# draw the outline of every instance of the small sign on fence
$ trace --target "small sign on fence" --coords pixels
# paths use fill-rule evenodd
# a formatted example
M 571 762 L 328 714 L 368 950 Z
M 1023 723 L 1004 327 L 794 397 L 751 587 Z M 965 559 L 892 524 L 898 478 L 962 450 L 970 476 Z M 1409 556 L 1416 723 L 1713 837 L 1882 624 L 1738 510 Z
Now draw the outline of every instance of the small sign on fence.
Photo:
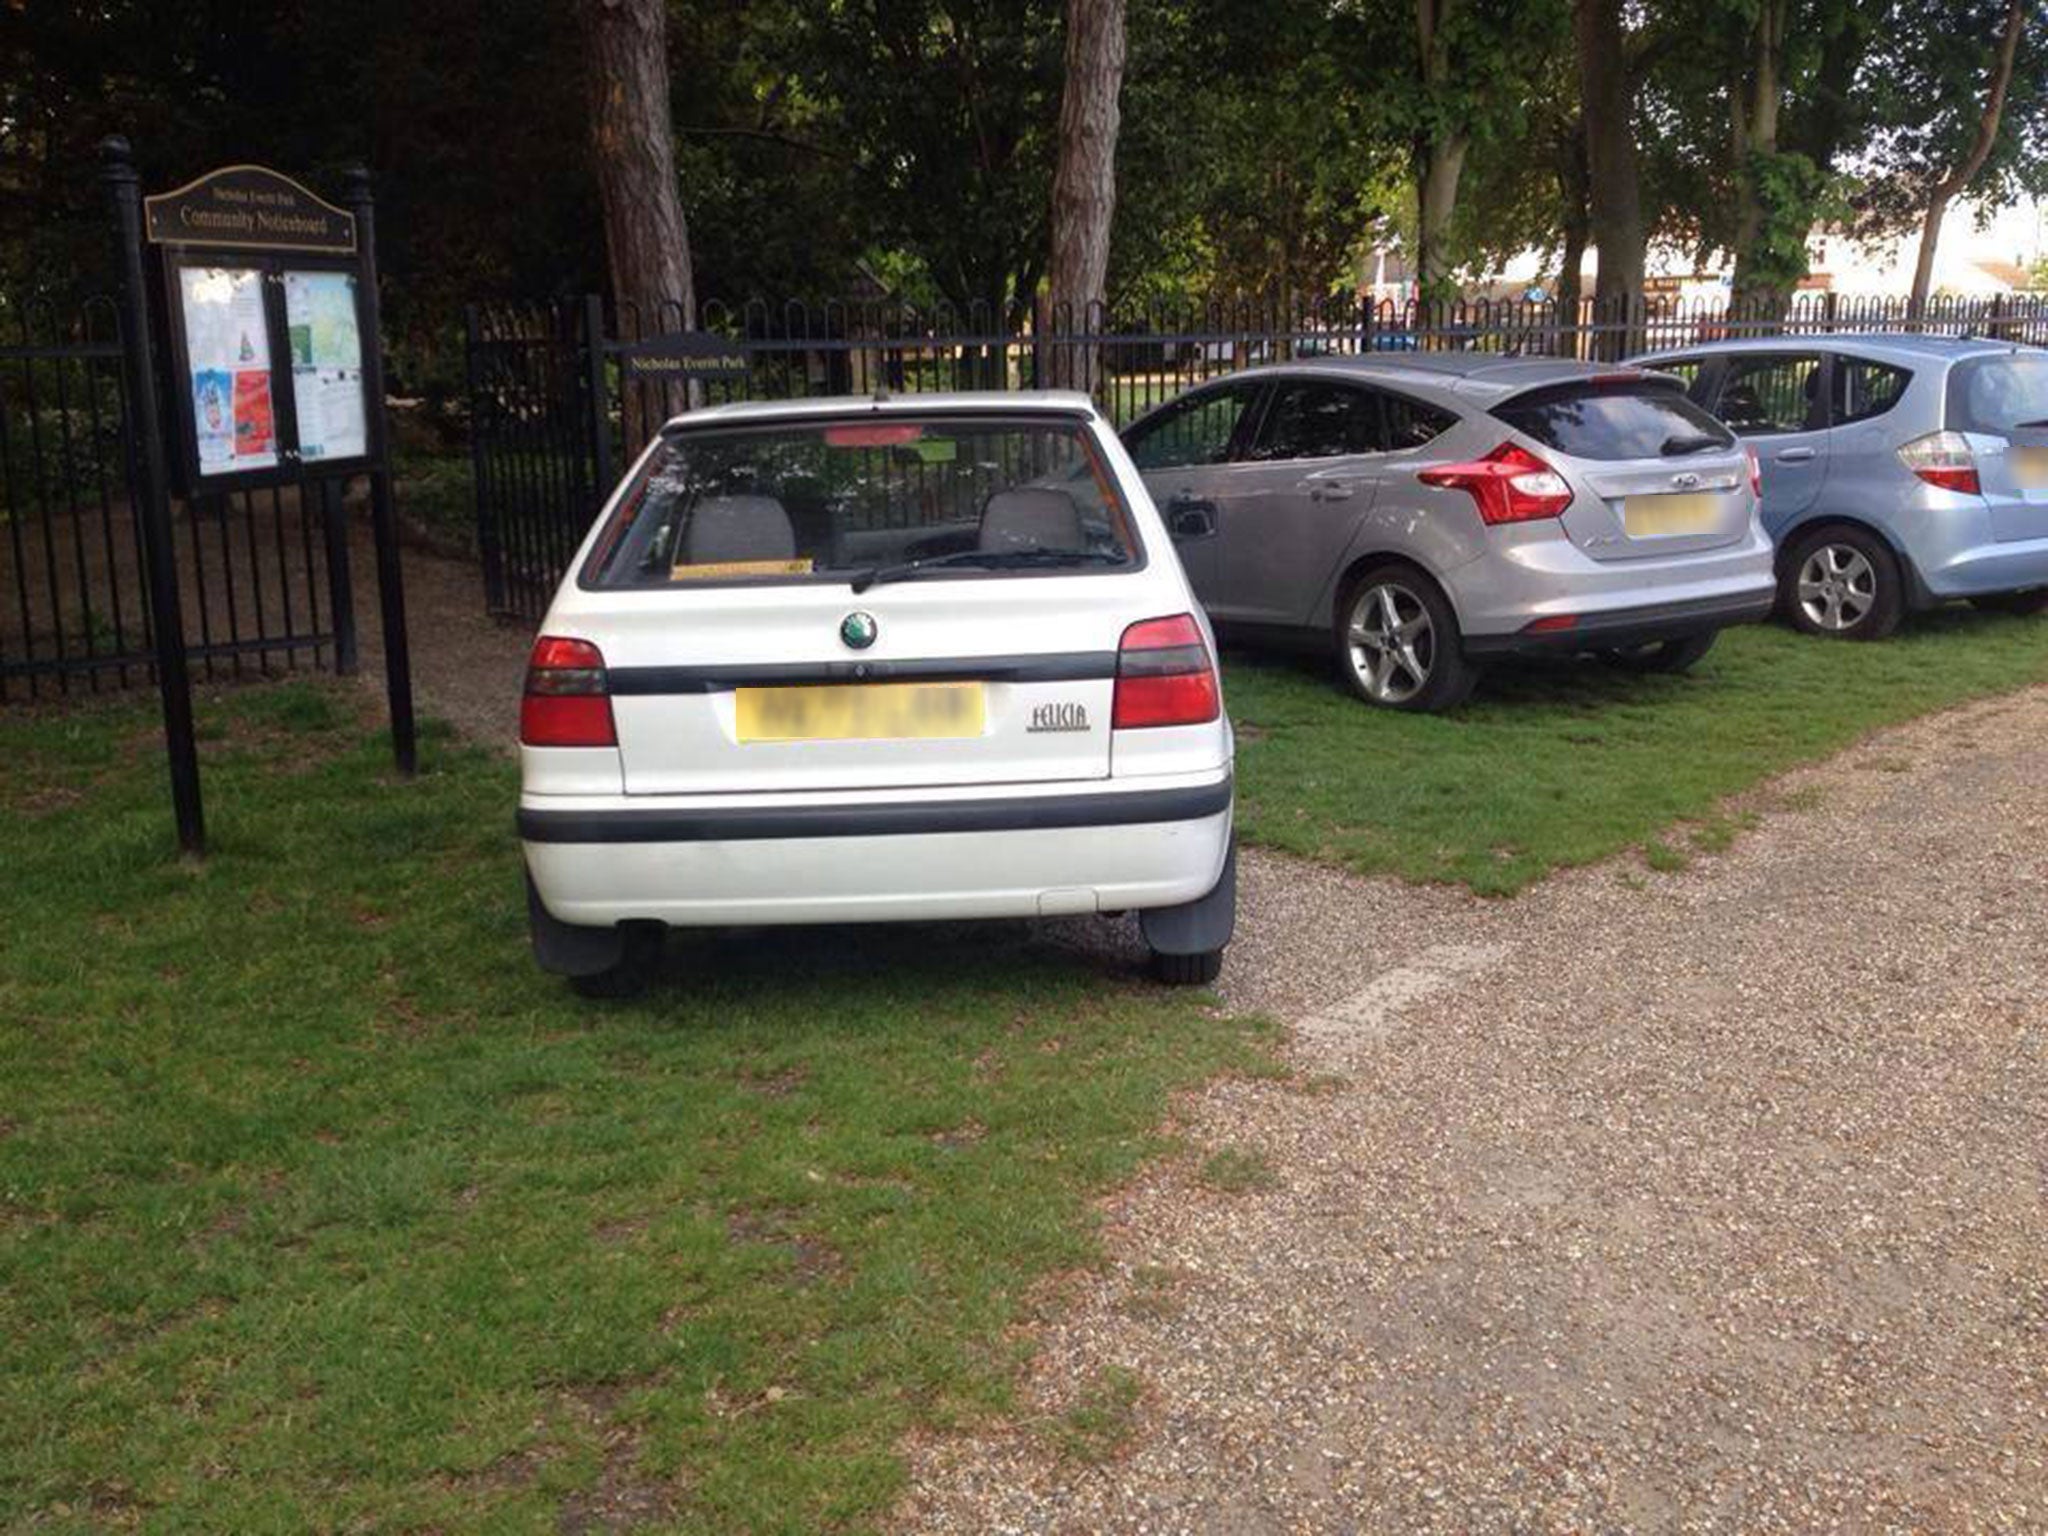
M 616 346 L 624 375 L 633 379 L 714 382 L 747 378 L 749 363 L 746 348 L 724 337 L 705 331 L 682 331 L 655 336 Z

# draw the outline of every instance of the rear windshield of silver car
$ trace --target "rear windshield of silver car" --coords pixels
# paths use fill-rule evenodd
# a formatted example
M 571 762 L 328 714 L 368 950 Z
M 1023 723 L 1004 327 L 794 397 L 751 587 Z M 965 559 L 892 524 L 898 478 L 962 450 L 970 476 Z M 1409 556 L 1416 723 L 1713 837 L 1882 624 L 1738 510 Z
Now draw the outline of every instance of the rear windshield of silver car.
M 676 430 L 664 438 L 632 482 L 582 570 L 582 585 L 601 588 L 685 588 L 711 583 L 960 579 L 996 572 L 1073 574 L 1133 568 L 1141 548 L 1117 485 L 1084 422 L 1041 416 L 819 419 L 733 428 Z
M 1954 430 L 2002 434 L 2021 427 L 2048 427 L 2048 352 L 2025 352 L 2005 355 L 1990 355 L 1961 359 L 1951 369 L 1948 382 L 1947 426 Z
M 1517 395 L 1493 410 L 1495 417 L 1562 454 L 1585 460 L 1608 461 L 1683 457 L 1695 453 L 1726 450 L 1734 445 L 1734 436 L 1719 421 L 1687 399 L 1677 381 L 1646 378 L 1618 380 L 1586 379 L 1548 386 Z

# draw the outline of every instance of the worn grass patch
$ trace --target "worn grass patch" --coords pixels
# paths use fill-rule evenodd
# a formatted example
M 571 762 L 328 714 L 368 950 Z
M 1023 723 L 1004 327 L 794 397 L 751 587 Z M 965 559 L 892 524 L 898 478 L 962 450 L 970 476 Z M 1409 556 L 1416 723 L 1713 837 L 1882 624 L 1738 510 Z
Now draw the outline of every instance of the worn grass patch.
M 330 690 L 297 684 L 205 702 L 211 859 L 196 868 L 174 859 L 156 730 L 144 703 L 0 725 L 0 1262 L 0 1528 L 205 1531 L 674 1529 L 709 1533 L 867 1530 L 898 1489 L 898 1437 L 1008 1406 L 1019 1355 L 1007 1333 L 1035 1280 L 1095 1260 L 1090 1199 L 1151 1154 L 1171 1091 L 1258 1062 L 1255 1030 L 1030 941 L 1020 927 L 784 931 L 677 943 L 658 990 L 636 1004 L 585 1005 L 533 969 L 526 953 L 508 766 L 429 733 L 420 780 L 404 784 Z
M 1231 653 L 1225 660 L 1226 699 L 1239 728 L 1238 827 L 1247 841 L 1377 874 L 1463 883 L 1482 893 L 1509 894 L 1559 868 L 1590 863 L 1632 847 L 1646 847 L 1652 860 L 1684 858 L 1663 837 L 1678 822 L 1714 827 L 1719 802 L 1795 765 L 1839 751 L 1872 730 L 1968 700 L 2048 680 L 2048 622 L 1949 609 L 1915 620 L 1893 641 L 1874 645 L 1828 644 L 1765 625 L 1730 631 L 1690 676 L 1640 678 L 1595 664 L 1500 668 L 1464 709 L 1446 718 L 1414 717 L 1364 707 L 1339 690 L 1324 661 Z
M 1142 1379 L 1130 1369 L 1112 1365 L 1103 1368 L 1081 1388 L 1074 1401 L 1047 1426 L 1047 1436 L 1056 1454 L 1064 1460 L 1090 1465 L 1103 1463 L 1113 1458 L 1130 1439 L 1135 1430 L 1136 1408 L 1142 1392 Z
M 1199 1167 L 1199 1178 L 1209 1187 L 1225 1194 L 1239 1194 L 1272 1187 L 1277 1180 L 1270 1162 L 1265 1154 L 1255 1149 L 1225 1147 L 1208 1155 Z

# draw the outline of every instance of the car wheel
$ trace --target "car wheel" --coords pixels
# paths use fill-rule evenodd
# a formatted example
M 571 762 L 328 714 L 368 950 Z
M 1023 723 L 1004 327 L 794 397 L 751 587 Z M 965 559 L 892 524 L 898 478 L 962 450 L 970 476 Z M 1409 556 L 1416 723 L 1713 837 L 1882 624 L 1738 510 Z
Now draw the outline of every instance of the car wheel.
M 1974 597 L 1970 600 L 1972 605 L 1983 611 L 2022 616 L 2036 615 L 2048 610 L 2048 587 L 2029 591 L 1996 594 Z
M 1675 674 L 1687 671 L 1711 651 L 1718 637 L 1718 630 L 1700 634 L 1632 647 L 1608 650 L 1601 653 L 1604 660 L 1625 670 L 1645 674 Z
M 1786 560 L 1780 586 L 1783 606 L 1794 627 L 1809 635 L 1868 641 L 1886 638 L 1896 630 L 1904 612 L 1903 584 L 1897 559 L 1879 536 L 1857 527 L 1839 527 L 1817 531 L 1794 544 Z
M 1222 963 L 1222 951 L 1218 949 L 1189 954 L 1171 954 L 1154 951 L 1151 957 L 1151 973 L 1157 981 L 1169 986 L 1198 986 L 1214 982 L 1220 974 Z
M 570 988 L 581 997 L 592 999 L 625 999 L 639 996 L 646 990 L 657 969 L 663 947 L 664 930 L 656 925 L 636 924 L 625 926 L 623 947 L 618 961 L 604 970 L 568 977 Z
M 1454 612 L 1435 584 L 1409 566 L 1387 565 L 1368 570 L 1348 587 L 1339 608 L 1334 640 L 1339 669 L 1352 691 L 1370 704 L 1416 712 L 1437 712 L 1453 708 L 1469 697 L 1479 674 L 1462 652 L 1462 638 Z

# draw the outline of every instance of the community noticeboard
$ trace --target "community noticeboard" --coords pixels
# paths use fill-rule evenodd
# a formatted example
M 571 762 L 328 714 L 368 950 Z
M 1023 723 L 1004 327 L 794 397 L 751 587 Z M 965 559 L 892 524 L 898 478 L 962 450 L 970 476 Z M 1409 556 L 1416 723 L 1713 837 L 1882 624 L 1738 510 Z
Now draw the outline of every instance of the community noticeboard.
M 237 165 L 145 201 L 148 237 L 164 247 L 182 463 L 190 486 L 248 484 L 288 477 L 303 465 L 341 468 L 366 459 L 371 451 L 354 217 L 275 172 Z

